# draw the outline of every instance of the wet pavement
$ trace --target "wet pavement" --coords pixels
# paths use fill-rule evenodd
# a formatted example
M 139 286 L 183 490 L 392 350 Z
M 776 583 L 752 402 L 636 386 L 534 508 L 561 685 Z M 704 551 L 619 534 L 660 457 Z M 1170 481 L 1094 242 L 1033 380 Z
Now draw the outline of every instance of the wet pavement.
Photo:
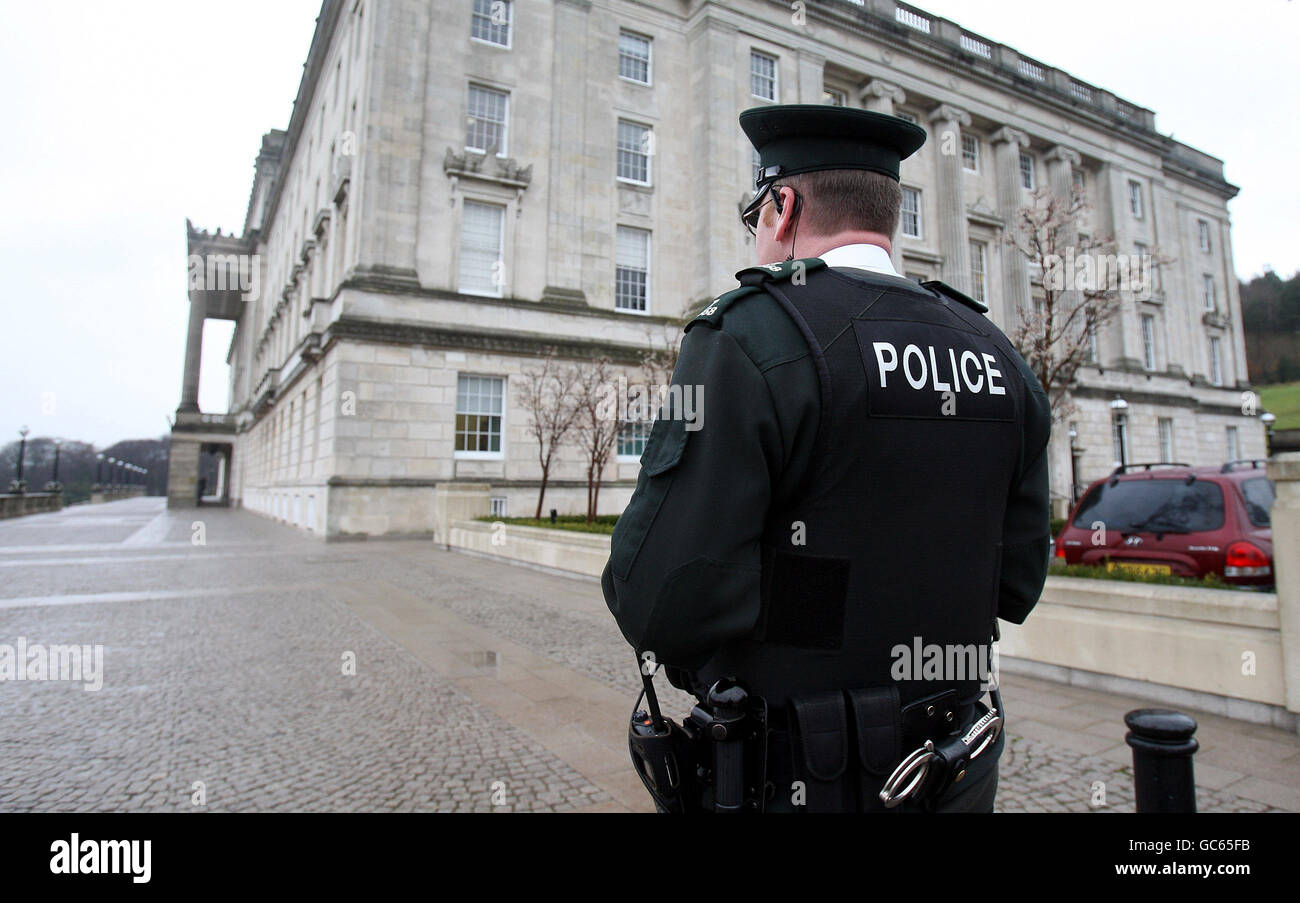
M 602 601 L 598 584 L 441 549 L 426 541 L 328 542 L 248 512 L 214 507 L 168 512 L 160 498 L 135 499 L 0 522 L 0 644 L 101 646 L 102 687 L 87 691 L 87 680 L 0 681 L 0 811 L 652 811 L 652 805 L 628 763 L 624 730 L 639 683 L 634 658 Z M 1150 702 L 1003 673 L 1003 693 L 1011 720 L 997 800 L 998 811 L 1133 811 L 1131 754 L 1124 742 L 1123 713 Z M 1202 811 L 1300 811 L 1300 739 L 1284 731 L 1194 712 L 1199 723 L 1198 804 Z M 661 680 L 666 712 L 681 715 L 688 703 Z

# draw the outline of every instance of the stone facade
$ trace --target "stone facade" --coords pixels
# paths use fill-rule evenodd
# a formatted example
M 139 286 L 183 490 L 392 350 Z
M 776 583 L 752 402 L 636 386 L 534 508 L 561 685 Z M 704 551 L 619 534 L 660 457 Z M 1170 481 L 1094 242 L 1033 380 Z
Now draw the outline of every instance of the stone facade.
M 545 347 L 572 361 L 605 356 L 631 369 L 650 335 L 734 284 L 732 272 L 752 262 L 754 245 L 736 216 L 752 189 L 752 155 L 735 119 L 740 110 L 766 102 L 843 103 L 910 116 L 931 132 L 925 147 L 903 166 L 903 186 L 918 192 L 916 234 L 897 236 L 894 260 L 899 271 L 976 292 L 973 255 L 982 252 L 991 319 L 1006 329 L 1032 301 L 1031 269 L 1002 235 L 1028 197 L 1022 173 L 1060 193 L 1080 179 L 1095 207 L 1085 228 L 1115 236 L 1120 254 L 1144 246 L 1175 258 L 1147 302 L 1126 296 L 1122 315 L 1099 336 L 1097 364 L 1080 374 L 1076 414 L 1056 428 L 1051 450 L 1058 511 L 1071 497 L 1071 425 L 1083 484 L 1114 468 L 1115 396 L 1127 401 L 1128 461 L 1161 460 L 1160 417 L 1171 420 L 1172 459 L 1205 465 L 1227 459 L 1229 427 L 1235 427 L 1238 457 L 1264 457 L 1264 430 L 1241 402 L 1248 382 L 1226 203 L 1237 191 L 1223 179 L 1221 162 L 1155 131 L 1154 114 L 949 22 L 887 0 L 812 0 L 796 7 L 767 0 L 524 0 L 435 4 L 422 0 L 325 0 L 288 130 L 265 135 L 241 237 L 190 231 L 191 262 L 238 252 L 250 263 L 238 296 L 194 281 L 182 412 L 197 413 L 198 351 L 204 317 L 225 316 L 237 322 L 230 350 L 231 501 L 328 536 L 437 533 L 435 486 L 485 482 L 508 515 L 531 514 L 540 472 L 515 391 Z M 501 394 L 498 452 L 456 452 L 458 397 L 475 376 Z M 577 451 L 566 449 L 545 506 L 583 511 L 586 479 Z M 620 512 L 636 480 L 635 454 L 609 465 L 599 509 Z M 616 268 L 645 278 L 644 311 L 636 290 L 617 296 Z M 1154 361 L 1147 367 L 1141 316 L 1153 316 Z

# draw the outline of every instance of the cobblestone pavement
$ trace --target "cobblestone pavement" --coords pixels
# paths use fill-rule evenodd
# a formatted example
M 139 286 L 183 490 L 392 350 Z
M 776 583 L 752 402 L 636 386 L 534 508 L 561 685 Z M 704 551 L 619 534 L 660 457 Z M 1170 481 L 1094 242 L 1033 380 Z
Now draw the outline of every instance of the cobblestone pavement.
M 629 768 L 623 731 L 638 683 L 633 656 L 601 600 L 598 584 L 438 549 L 424 541 L 327 543 L 246 512 L 213 509 L 168 513 L 159 499 L 139 499 L 0 522 L 0 644 L 102 644 L 103 688 L 91 693 L 68 681 L 0 682 L 0 811 L 128 810 L 297 811 L 650 811 L 648 799 Z M 1003 691 L 1013 724 L 1001 764 L 999 811 L 1133 811 L 1131 760 L 1123 740 L 1122 714 L 1144 701 L 1005 674 Z M 1198 713 L 1198 803 L 1202 811 L 1300 810 L 1300 740 L 1281 731 Z M 681 713 L 688 701 L 661 681 L 666 711 Z

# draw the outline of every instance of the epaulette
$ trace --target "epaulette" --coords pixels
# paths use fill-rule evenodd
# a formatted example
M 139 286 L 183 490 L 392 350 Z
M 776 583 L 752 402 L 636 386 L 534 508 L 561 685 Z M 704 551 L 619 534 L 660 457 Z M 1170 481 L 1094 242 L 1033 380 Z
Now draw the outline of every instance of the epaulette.
M 922 287 L 935 291 L 951 299 L 959 302 L 973 309 L 982 314 L 986 314 L 989 309 L 986 305 L 970 297 L 941 281 L 935 280 L 921 283 Z
M 697 323 L 704 322 L 714 328 L 719 328 L 724 312 L 732 302 L 742 297 L 762 291 L 758 285 L 745 285 L 725 293 L 709 303 L 693 318 L 687 324 L 684 330 L 688 330 Z
M 744 285 L 756 285 L 762 282 L 776 282 L 793 281 L 798 285 L 804 273 L 826 267 L 825 261 L 815 257 L 783 261 L 778 263 L 752 266 L 738 271 L 735 278 Z
M 762 291 L 762 284 L 766 282 L 780 282 L 791 281 L 797 285 L 802 284 L 805 273 L 827 266 L 820 258 L 803 258 L 770 264 L 752 266 L 739 271 L 734 275 L 743 285 L 720 296 L 709 303 L 687 324 L 686 329 L 702 321 L 715 328 L 719 327 L 726 309 L 735 301 L 750 294 Z

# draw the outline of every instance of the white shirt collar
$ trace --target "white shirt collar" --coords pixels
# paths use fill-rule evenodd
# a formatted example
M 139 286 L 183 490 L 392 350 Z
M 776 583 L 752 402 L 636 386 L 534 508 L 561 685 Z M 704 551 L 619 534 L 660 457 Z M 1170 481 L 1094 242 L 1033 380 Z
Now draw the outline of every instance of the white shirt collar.
M 861 269 L 902 278 L 894 268 L 889 254 L 880 246 L 862 243 L 839 246 L 829 250 L 819 256 L 828 267 L 837 267 Z

